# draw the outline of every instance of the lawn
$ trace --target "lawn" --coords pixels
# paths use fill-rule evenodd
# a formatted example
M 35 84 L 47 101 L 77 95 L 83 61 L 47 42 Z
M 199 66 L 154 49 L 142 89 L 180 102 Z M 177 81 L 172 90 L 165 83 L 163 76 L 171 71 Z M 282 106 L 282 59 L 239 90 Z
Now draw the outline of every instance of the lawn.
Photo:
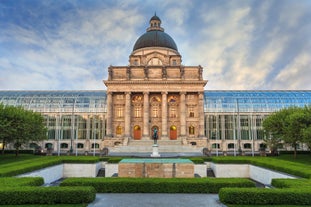
M 100 161 L 100 157 L 84 156 L 77 156 L 79 157 L 71 156 L 38 156 L 22 154 L 17 157 L 14 155 L 0 155 L 0 176 L 12 176 L 21 172 L 31 171 L 35 169 L 39 169 L 43 167 L 54 165 L 58 163 L 69 162 L 73 162 L 77 163 L 81 162 L 86 163 L 92 163 Z M 289 155 L 281 155 L 277 157 L 245 157 L 247 156 L 240 157 L 212 157 L 212 162 L 227 163 L 249 163 L 277 170 L 282 170 L 283 168 L 288 171 L 294 173 L 303 171 L 303 175 L 311 175 L 311 155 L 301 154 L 297 155 L 297 158 L 294 158 L 293 155 Z M 41 205 L 15 205 L 20 207 L 27 206 L 31 206 L 35 207 L 42 206 L 59 206 L 68 207 L 75 206 L 82 207 L 86 206 L 85 204 L 77 205 L 76 204 L 72 205 L 68 204 L 64 205 Z M 262 207 L 263 205 L 232 205 L 228 205 L 228 207 L 248 207 L 253 206 Z M 299 206 L 291 205 L 271 205 L 271 207 L 295 207 Z M 270 205 L 265 205 L 263 206 L 268 207 Z M 9 206 L 15 206 L 13 205 L 6 205 Z

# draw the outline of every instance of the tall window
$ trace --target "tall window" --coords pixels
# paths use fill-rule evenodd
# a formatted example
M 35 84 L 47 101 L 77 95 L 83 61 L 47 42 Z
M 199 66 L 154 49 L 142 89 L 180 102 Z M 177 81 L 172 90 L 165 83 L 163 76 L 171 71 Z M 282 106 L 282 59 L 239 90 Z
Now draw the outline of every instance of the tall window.
M 141 117 L 142 113 L 141 115 L 141 107 L 140 106 L 136 106 L 134 110 L 134 117 L 138 118 Z
M 195 133 L 195 127 L 191 125 L 189 128 L 189 135 L 194 135 Z
M 123 116 L 123 107 L 117 107 L 116 111 L 117 109 L 117 112 L 116 113 L 118 118 L 124 117 Z
M 195 117 L 194 110 L 194 108 L 193 107 L 189 107 L 189 117 L 193 117 L 191 118 Z
M 176 112 L 176 108 L 175 107 L 171 107 L 170 112 L 170 117 L 172 118 L 176 118 L 177 116 Z
M 152 109 L 152 117 L 159 117 L 159 110 L 157 106 L 154 106 Z

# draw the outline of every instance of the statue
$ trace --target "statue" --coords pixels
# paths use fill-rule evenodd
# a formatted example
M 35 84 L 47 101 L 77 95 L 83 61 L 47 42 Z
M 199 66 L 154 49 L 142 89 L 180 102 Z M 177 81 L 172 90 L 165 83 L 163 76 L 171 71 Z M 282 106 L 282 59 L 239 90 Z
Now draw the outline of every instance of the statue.
M 154 144 L 157 144 L 158 135 L 158 131 L 157 128 L 154 128 L 153 131 L 153 137 L 152 137 L 154 140 Z

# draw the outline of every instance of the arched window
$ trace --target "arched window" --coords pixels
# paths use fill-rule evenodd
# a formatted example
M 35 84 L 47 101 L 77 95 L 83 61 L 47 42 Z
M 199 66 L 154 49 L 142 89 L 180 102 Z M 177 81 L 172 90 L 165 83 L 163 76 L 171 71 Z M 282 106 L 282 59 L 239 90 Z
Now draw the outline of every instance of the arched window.
M 46 143 L 45 146 L 45 148 L 50 149 L 54 148 L 53 147 L 53 144 L 51 143 Z
M 189 133 L 190 135 L 194 135 L 195 133 L 195 127 L 191 125 L 189 128 Z
M 244 146 L 244 149 L 251 149 L 251 144 L 250 143 L 246 143 L 242 146 Z
M 229 143 L 228 145 L 228 149 L 234 149 L 234 143 Z
M 78 143 L 77 146 L 78 149 L 84 148 L 84 144 L 82 143 Z
M 158 58 L 151 58 L 148 63 L 148 65 L 163 65 L 161 60 Z
M 99 148 L 99 144 L 97 143 L 95 143 L 95 148 L 98 149 Z M 92 143 L 91 148 L 95 149 L 94 148 L 94 143 Z
M 122 133 L 122 127 L 121 126 L 117 126 L 116 129 L 116 133 L 117 135 L 121 135 Z
M 29 146 L 29 148 L 35 148 L 39 147 L 38 144 L 34 143 L 30 143 Z
M 60 148 L 64 149 L 65 147 L 65 149 L 68 148 L 68 144 L 66 143 L 61 143 Z
M 213 145 L 212 143 L 212 148 L 214 149 L 218 148 L 216 149 L 220 149 L 220 144 L 216 143 L 214 143 Z

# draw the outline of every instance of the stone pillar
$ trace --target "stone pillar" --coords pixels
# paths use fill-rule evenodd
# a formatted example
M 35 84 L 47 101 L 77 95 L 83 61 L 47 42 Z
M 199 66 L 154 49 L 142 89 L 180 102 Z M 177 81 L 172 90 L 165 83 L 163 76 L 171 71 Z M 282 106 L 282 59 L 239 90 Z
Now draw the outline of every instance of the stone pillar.
M 125 120 L 124 118 L 125 124 L 125 130 L 124 137 L 129 138 L 131 137 L 131 128 L 130 124 L 131 110 L 131 94 L 130 92 L 126 92 L 125 95 Z
M 204 96 L 203 92 L 199 92 L 198 110 L 199 112 L 199 137 L 204 137 Z
M 162 92 L 162 130 L 161 139 L 167 139 L 168 135 L 167 137 L 167 92 Z
M 183 137 L 181 138 L 186 137 L 186 101 L 185 94 L 186 94 L 185 92 L 181 92 L 180 95 L 180 127 L 181 125 L 180 132 L 180 136 Z
M 144 93 L 143 112 L 143 139 L 147 139 L 151 138 L 149 136 L 149 130 L 150 132 L 149 127 L 149 92 L 144 92 L 143 95 Z
M 106 133 L 107 137 L 112 137 L 113 135 L 112 131 L 113 131 L 112 119 L 113 115 L 113 105 L 112 94 L 111 92 L 107 92 L 107 126 Z M 89 138 L 90 136 L 88 135 L 87 137 Z M 86 129 L 89 130 L 89 127 Z

